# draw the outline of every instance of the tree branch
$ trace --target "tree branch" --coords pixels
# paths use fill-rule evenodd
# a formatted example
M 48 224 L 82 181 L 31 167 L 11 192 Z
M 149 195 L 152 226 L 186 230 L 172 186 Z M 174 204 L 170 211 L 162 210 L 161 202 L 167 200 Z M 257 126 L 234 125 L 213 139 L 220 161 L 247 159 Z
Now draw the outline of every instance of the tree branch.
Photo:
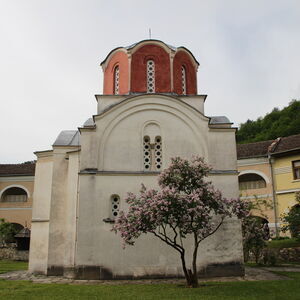
M 207 235 L 198 241 L 198 246 L 199 244 L 199 243 L 208 237 L 214 234 L 220 227 L 223 223 L 225 217 L 223 217 L 222 216 L 221 221 L 215 229 Z
M 184 250 L 183 252 L 181 248 L 179 245 L 176 244 L 175 246 L 172 242 L 169 242 L 166 238 L 166 236 L 160 236 L 162 235 L 155 233 L 157 232 L 152 232 L 153 234 L 164 242 L 168 244 L 168 245 L 172 247 L 180 253 L 181 255 L 184 254 Z

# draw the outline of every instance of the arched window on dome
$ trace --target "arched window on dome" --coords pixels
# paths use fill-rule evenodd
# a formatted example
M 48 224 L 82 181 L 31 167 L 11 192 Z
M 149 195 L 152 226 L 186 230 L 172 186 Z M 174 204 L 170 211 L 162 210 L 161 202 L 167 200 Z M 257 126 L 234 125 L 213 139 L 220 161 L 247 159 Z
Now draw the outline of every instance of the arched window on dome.
M 183 66 L 181 66 L 181 71 L 182 87 L 182 94 L 185 95 L 186 95 L 186 89 L 187 91 L 186 86 L 186 68 Z
M 119 75 L 120 71 L 119 70 L 119 66 L 117 65 L 114 70 L 114 94 L 117 95 L 119 94 Z
M 155 62 L 152 60 L 148 60 L 147 63 L 147 93 L 155 93 Z

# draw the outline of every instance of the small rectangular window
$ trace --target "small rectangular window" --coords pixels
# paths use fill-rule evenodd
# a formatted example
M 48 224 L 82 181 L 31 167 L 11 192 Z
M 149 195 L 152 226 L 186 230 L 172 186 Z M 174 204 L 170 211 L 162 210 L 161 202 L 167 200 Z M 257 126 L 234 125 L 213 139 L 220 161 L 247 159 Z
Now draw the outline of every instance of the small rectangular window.
M 293 171 L 293 175 L 295 180 L 300 179 L 300 160 L 296 161 L 293 161 L 292 163 Z

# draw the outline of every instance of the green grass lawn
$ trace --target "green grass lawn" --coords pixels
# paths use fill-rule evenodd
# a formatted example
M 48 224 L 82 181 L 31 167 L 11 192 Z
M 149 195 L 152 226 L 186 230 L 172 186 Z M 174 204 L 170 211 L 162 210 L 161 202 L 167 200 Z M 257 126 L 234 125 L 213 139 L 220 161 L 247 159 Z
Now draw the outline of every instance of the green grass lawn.
M 77 285 L 55 284 L 40 284 L 23 281 L 10 281 L 0 280 L 0 299 L 123 299 L 188 299 L 217 300 L 256 299 L 271 300 L 300 299 L 300 273 L 293 273 L 281 272 L 282 275 L 288 276 L 294 280 L 274 281 L 233 282 L 213 282 L 207 283 L 196 289 L 188 288 L 187 287 L 173 284 L 147 284 L 108 285 Z
M 292 239 L 273 240 L 268 242 L 267 245 L 268 248 L 285 248 L 300 247 L 300 240 L 296 240 L 295 238 L 290 238 Z
M 16 261 L 0 260 L 0 274 L 12 271 L 19 270 L 27 270 L 28 266 L 28 263 L 26 262 Z

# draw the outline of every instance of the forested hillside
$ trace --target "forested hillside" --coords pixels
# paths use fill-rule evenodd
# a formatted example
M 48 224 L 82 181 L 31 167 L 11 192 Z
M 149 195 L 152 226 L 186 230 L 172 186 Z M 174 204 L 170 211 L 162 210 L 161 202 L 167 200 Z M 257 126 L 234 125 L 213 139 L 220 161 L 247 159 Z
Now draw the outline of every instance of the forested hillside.
M 296 134 L 300 134 L 300 100 L 294 100 L 289 103 L 289 105 L 281 110 L 274 108 L 272 112 L 267 114 L 263 117 L 258 118 L 256 121 L 248 120 L 244 123 L 240 124 L 239 129 L 237 132 L 237 143 L 248 143 L 267 140 L 274 139 L 278 137 L 283 137 Z

